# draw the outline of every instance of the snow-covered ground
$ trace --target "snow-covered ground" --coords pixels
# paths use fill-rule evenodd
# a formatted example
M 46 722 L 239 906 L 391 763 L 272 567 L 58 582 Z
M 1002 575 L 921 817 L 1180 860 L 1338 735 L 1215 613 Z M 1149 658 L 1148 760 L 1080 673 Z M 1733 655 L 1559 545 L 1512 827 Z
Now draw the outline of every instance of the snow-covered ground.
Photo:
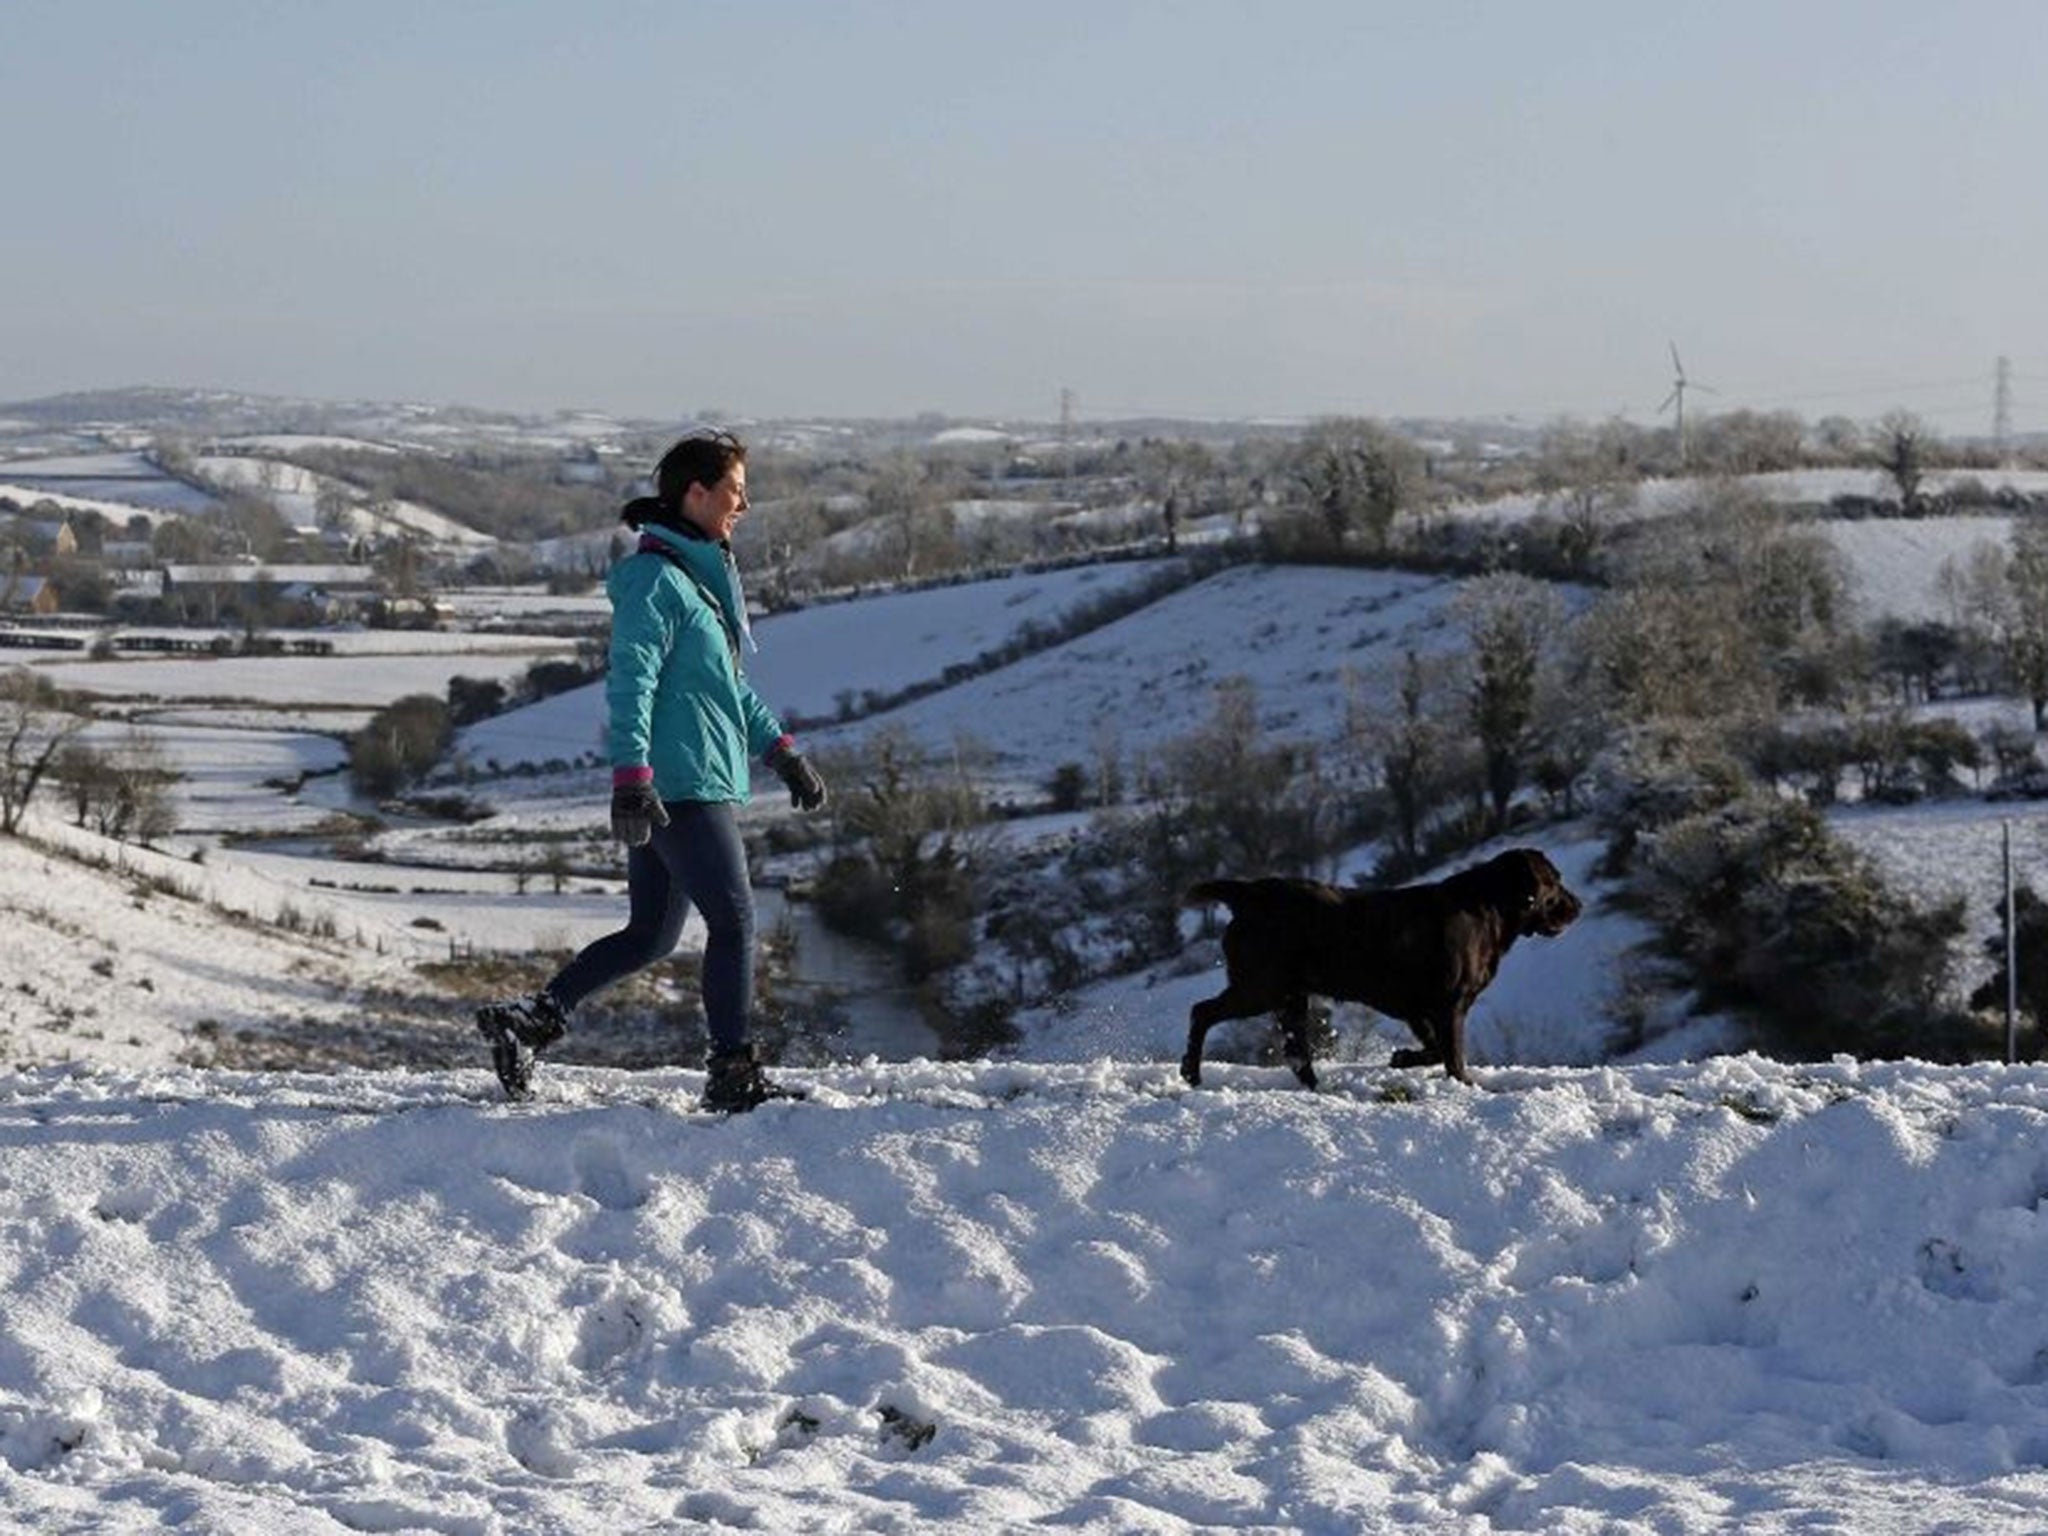
M 379 707 L 411 694 L 444 695 L 451 675 L 511 682 L 539 659 L 574 655 L 575 642 L 537 637 L 493 637 L 438 635 L 428 632 L 383 631 L 333 635 L 334 655 L 224 656 L 126 655 L 106 661 L 44 660 L 31 655 L 20 657 L 61 688 L 80 690 L 110 699 L 170 701 L 211 700 L 268 703 L 284 707 L 296 705 Z
M 118 850 L 44 816 L 0 861 L 0 1529 L 601 1533 L 723 1525 L 782 1531 L 1189 1531 L 2014 1532 L 2048 1530 L 2047 1068 L 1783 1067 L 1747 1058 L 1592 1067 L 1628 980 L 1636 923 L 1597 902 L 1565 937 L 1518 944 L 1472 1021 L 1480 1090 L 1384 1066 L 1399 1030 L 1349 1017 L 1319 1095 L 1275 1071 L 1215 1062 L 1198 1093 L 1174 1075 L 1189 1004 L 1219 980 L 1191 913 L 1183 962 L 1088 989 L 1026 1024 L 1022 1059 L 972 1065 L 856 1058 L 788 1074 L 815 1102 L 721 1122 L 691 1113 L 698 1074 L 547 1066 L 535 1105 L 505 1107 L 483 1066 L 323 1075 L 197 1070 L 213 1040 L 287 1026 L 347 1033 L 392 1006 L 439 1018 L 461 1060 L 464 1004 L 425 992 L 415 964 L 470 944 L 522 952 L 591 938 L 619 916 L 617 880 L 579 875 L 563 893 L 441 857 L 435 828 L 393 828 L 382 865 L 222 840 L 228 832 L 302 833 L 348 797 L 329 770 L 341 748 L 317 727 L 457 674 L 504 676 L 567 642 L 360 635 L 333 657 L 45 661 L 49 675 L 114 697 L 189 775 L 170 853 Z M 1384 683 L 1406 650 L 1448 646 L 1453 582 L 1381 572 L 1233 569 L 1083 638 L 870 721 L 811 733 L 822 747 L 892 720 L 936 747 L 972 734 L 1023 775 L 1088 757 L 1104 732 L 1133 754 L 1199 727 L 1224 677 L 1252 679 L 1268 731 L 1327 744 L 1342 724 L 1347 669 Z M 836 604 L 763 620 L 754 676 L 777 707 L 812 715 L 925 681 L 1146 571 L 1115 566 Z M 1987 913 L 1999 819 L 2023 817 L 2022 855 L 2048 861 L 2048 834 L 2028 806 L 1845 810 L 1839 825 L 1924 894 L 1960 887 Z M 468 732 L 471 760 L 575 758 L 597 746 L 602 701 L 585 689 Z M 603 827 L 602 773 L 491 785 L 502 814 L 479 837 Z M 1930 544 L 1872 534 L 1851 560 L 1887 609 L 1931 573 Z M 1594 843 L 1552 827 L 1531 836 L 1592 896 Z
M 65 514 L 92 512 L 107 518 L 117 529 L 123 529 L 138 516 L 152 525 L 170 516 L 205 512 L 216 504 L 216 497 L 171 478 L 104 481 L 54 479 L 47 481 L 10 481 L 4 477 L 8 466 L 0 465 L 0 496 L 32 511 L 46 504 Z
M 211 1028 L 273 1030 L 283 1023 L 313 1018 L 344 1027 L 362 1014 L 358 989 L 383 984 L 406 991 L 408 962 L 420 953 L 401 922 L 384 934 L 339 927 L 333 941 L 316 941 L 275 926 L 280 908 L 289 904 L 318 917 L 296 884 L 270 884 L 230 863 L 203 864 L 137 849 L 123 849 L 54 823 L 32 828 L 51 848 L 0 837 L 0 1042 L 9 1063 L 62 1061 L 156 1066 L 205 1049 Z M 108 858 L 106 870 L 85 867 L 52 849 Z
M 1841 554 L 1853 581 L 1859 611 L 1873 622 L 1885 616 L 1902 620 L 1954 622 L 1955 615 L 1941 588 L 1942 571 L 1948 564 L 1965 571 L 1977 547 L 1988 544 L 2003 554 L 2009 547 L 2012 518 L 2000 515 L 1923 519 L 1876 518 L 1863 520 L 1832 520 L 1816 525 Z
M 242 728 L 206 723 L 170 722 L 152 719 L 144 732 L 128 724 L 101 722 L 88 727 L 79 738 L 85 745 L 118 756 L 139 738 L 155 749 L 165 766 L 182 776 L 177 788 L 179 832 L 187 834 L 226 833 L 258 827 L 281 832 L 285 820 L 312 815 L 285 802 L 279 786 L 309 775 L 337 772 L 346 761 L 346 751 L 337 739 L 300 730 Z
M 610 602 L 600 584 L 585 593 L 555 594 L 539 588 L 485 588 L 448 590 L 436 593 L 436 607 L 457 621 L 501 625 L 545 619 L 590 622 L 602 628 L 610 623 Z
M 1272 1070 L 1219 1068 L 1214 1089 L 1184 1091 L 1168 1066 L 878 1065 L 789 1074 L 815 1101 L 724 1121 L 689 1113 L 697 1074 L 555 1069 L 532 1106 L 494 1103 L 476 1072 L 317 1075 L 91 1070 L 0 1078 L 0 1521 L 15 1530 L 564 1533 L 714 1528 L 858 1532 L 1209 1532 L 2020 1533 L 2048 1528 L 2047 1070 L 1836 1065 L 1802 1069 L 1728 1057 L 1688 1067 L 1483 1072 L 1484 1089 L 1359 1066 L 1309 1095 Z
M 1959 896 L 1965 901 L 1966 926 L 1959 944 L 1959 991 L 1965 995 L 1993 972 L 1982 945 L 2002 929 L 2005 847 L 2009 832 L 2015 883 L 2048 895 L 2048 805 L 2034 801 L 1995 802 L 1969 799 L 1910 807 L 1848 807 L 1830 817 L 1834 830 L 1872 859 L 1890 882 L 1928 904 Z

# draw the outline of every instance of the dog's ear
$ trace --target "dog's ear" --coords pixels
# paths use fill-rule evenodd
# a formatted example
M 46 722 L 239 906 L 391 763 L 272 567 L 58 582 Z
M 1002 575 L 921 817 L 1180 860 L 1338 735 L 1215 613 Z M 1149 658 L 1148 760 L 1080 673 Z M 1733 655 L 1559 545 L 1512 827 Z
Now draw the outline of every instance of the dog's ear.
M 1490 871 L 1495 877 L 1494 886 L 1501 909 L 1518 913 L 1527 911 L 1537 903 L 1545 890 L 1556 878 L 1554 868 L 1540 851 L 1530 848 L 1514 848 L 1491 860 Z

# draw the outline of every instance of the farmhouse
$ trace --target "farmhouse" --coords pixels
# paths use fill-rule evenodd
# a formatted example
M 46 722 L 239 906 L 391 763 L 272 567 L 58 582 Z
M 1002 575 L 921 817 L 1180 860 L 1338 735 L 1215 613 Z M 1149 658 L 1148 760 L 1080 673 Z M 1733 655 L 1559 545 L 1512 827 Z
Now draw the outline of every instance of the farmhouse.
M 58 593 L 46 578 L 15 573 L 0 579 L 0 612 L 43 616 L 55 613 L 59 606 Z
M 79 537 L 67 517 L 43 518 L 17 512 L 5 519 L 6 530 L 11 536 L 11 542 L 33 552 L 38 556 L 53 555 L 59 558 L 72 558 L 80 553 Z
M 52 553 L 61 558 L 69 558 L 77 555 L 81 549 L 78 538 L 69 518 L 53 520 L 37 520 L 29 522 L 29 528 L 34 535 L 46 541 Z
M 375 570 L 365 565 L 253 564 L 162 566 L 157 595 L 185 610 L 187 616 L 217 620 L 223 610 L 240 611 L 251 605 L 278 601 L 310 607 L 331 618 L 376 599 L 380 589 Z

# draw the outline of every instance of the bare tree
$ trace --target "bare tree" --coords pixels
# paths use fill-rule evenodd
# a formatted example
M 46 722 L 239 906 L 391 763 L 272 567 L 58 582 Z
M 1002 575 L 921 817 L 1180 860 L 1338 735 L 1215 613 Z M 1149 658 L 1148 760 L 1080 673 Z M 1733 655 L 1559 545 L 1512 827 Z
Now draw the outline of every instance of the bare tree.
M 1822 418 L 1814 427 L 1811 435 L 1813 444 L 1819 453 L 1832 462 L 1849 463 L 1861 455 L 1864 434 L 1860 425 L 1851 418 L 1837 414 Z
M 1765 412 L 1734 410 L 1706 418 L 1694 430 L 1695 461 L 1709 472 L 1728 475 L 1743 475 L 1795 469 L 1802 463 L 1805 426 L 1798 414 L 1787 411 Z
M 1310 867 L 1321 854 L 1327 814 L 1326 785 L 1311 754 L 1297 745 L 1267 740 L 1260 722 L 1258 696 L 1250 679 L 1233 675 L 1215 686 L 1213 715 L 1199 728 L 1167 749 L 1168 767 L 1196 842 L 1206 850 L 1211 871 L 1300 870 Z
M 1736 704 L 1755 674 L 1746 645 L 1723 645 L 1722 637 L 1735 638 L 1734 617 L 1721 593 L 1703 593 L 1698 601 L 1688 601 L 1682 591 L 1661 584 L 1623 587 L 1603 597 L 1587 616 L 1579 634 L 1587 674 L 1603 708 L 1614 719 L 1636 721 L 1709 718 L 1726 712 Z
M 1887 414 L 1877 425 L 1874 442 L 1874 452 L 1878 466 L 1891 478 L 1899 494 L 1901 509 L 1906 515 L 1917 515 L 1924 507 L 1922 488 L 1934 439 L 1930 428 L 1914 414 L 1899 409 Z
M 1114 719 L 1106 715 L 1094 723 L 1091 731 L 1090 748 L 1093 767 L 1091 788 L 1097 807 L 1108 807 L 1119 802 L 1124 794 L 1123 744 Z
M 15 835 L 36 791 L 72 739 L 89 723 L 89 716 L 52 685 L 23 667 L 0 674 L 0 834 Z
M 1414 873 L 1424 867 L 1427 830 L 1459 782 L 1457 732 L 1447 711 L 1448 669 L 1442 661 L 1431 661 L 1407 651 L 1391 703 L 1370 694 L 1356 673 L 1348 678 L 1347 735 L 1361 749 L 1385 789 L 1391 819 L 1389 872 L 1397 877 Z
M 1535 482 L 1547 506 L 1554 508 L 1568 533 L 1574 555 L 1582 561 L 1590 558 L 1604 541 L 1607 529 L 1636 505 L 1640 470 L 1625 424 L 1611 423 L 1596 429 L 1568 419 L 1552 423 L 1539 438 Z
M 146 848 L 176 830 L 177 820 L 172 788 L 181 776 L 172 768 L 157 740 L 139 728 L 131 728 L 122 742 L 107 755 L 107 797 L 99 809 L 98 831 L 116 838 L 132 837 Z
M 563 892 L 575 872 L 566 848 L 558 842 L 550 845 L 542 857 L 540 863 L 541 872 L 548 878 L 553 892 L 558 895 Z
M 209 524 L 218 530 L 223 553 L 231 553 L 271 561 L 281 554 L 288 540 L 290 531 L 277 509 L 270 503 L 243 493 L 231 491 L 208 519 Z
M 886 540 L 892 573 L 905 581 L 945 563 L 951 548 L 953 528 L 950 490 L 926 462 L 904 451 L 890 455 L 873 468 L 866 493 L 870 516 Z
M 148 847 L 177 829 L 177 814 L 171 788 L 180 779 L 154 738 L 132 727 L 124 741 L 105 751 L 74 739 L 61 748 L 49 777 L 61 789 L 76 825 L 116 839 L 131 837 Z
M 1214 453 L 1202 443 L 1178 439 L 1146 439 L 1139 444 L 1138 477 L 1141 491 L 1159 506 L 1162 528 L 1169 551 L 1176 549 L 1179 531 L 1186 517 L 1199 511 L 1203 490 L 1218 478 L 1219 467 Z
M 315 518 L 317 526 L 325 533 L 345 536 L 352 528 L 354 499 L 340 482 L 330 479 L 322 479 L 315 497 Z
M 373 565 L 389 596 L 395 599 L 407 600 L 417 597 L 421 590 L 423 558 L 419 545 L 411 535 L 403 534 L 384 545 L 378 552 Z
M 759 571 L 759 578 L 750 581 L 770 607 L 780 606 L 799 594 L 798 562 L 825 539 L 829 529 L 822 499 L 814 494 L 757 503 L 735 539 L 747 549 L 761 551 L 759 558 L 745 560 L 750 572 Z
M 2007 569 L 2008 551 L 1991 539 L 1978 540 L 1962 561 L 1946 556 L 1937 573 L 1936 586 L 1959 642 L 1955 662 L 1961 687 L 1968 693 L 1991 689 L 2002 661 L 2003 638 L 2010 626 L 2011 592 Z

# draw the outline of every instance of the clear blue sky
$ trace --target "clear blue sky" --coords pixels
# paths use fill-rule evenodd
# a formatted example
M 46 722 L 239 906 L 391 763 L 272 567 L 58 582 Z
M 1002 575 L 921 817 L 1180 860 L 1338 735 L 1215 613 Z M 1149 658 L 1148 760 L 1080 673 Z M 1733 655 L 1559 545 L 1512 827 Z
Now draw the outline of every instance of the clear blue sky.
M 2048 200 L 2039 195 L 2048 123 L 2048 3 L 2038 0 L 1728 0 L 1682 6 L 1623 0 L 904 3 L 389 0 L 3 0 L 0 61 L 0 400 L 100 385 L 154 383 L 637 413 L 1054 415 L 1065 386 L 1082 414 L 1653 414 L 1669 387 L 1671 339 L 1717 409 L 1739 404 L 1868 417 L 1905 405 L 1949 431 L 1989 429 L 1994 358 L 2013 357 L 2015 425 L 2048 429 Z

